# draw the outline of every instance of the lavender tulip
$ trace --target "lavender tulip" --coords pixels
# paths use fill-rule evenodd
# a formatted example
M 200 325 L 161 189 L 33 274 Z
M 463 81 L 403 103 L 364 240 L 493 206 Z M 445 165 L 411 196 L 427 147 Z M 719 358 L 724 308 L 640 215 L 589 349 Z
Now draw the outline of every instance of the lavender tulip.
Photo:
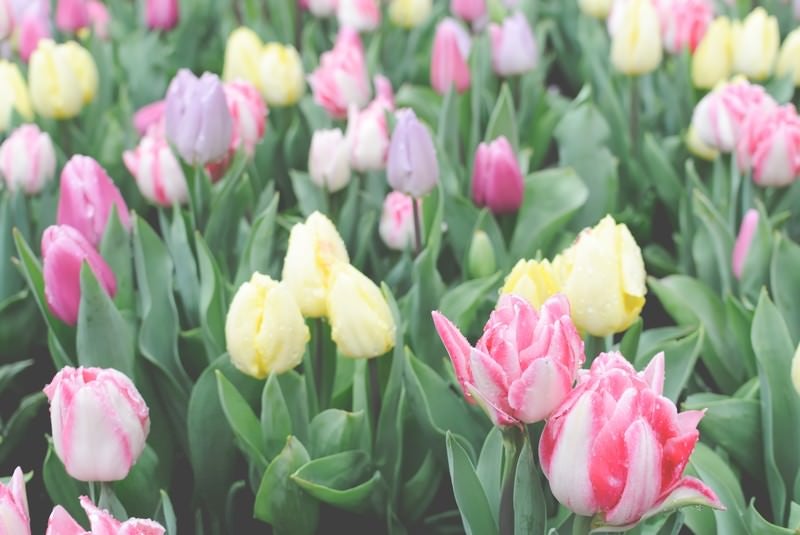
M 387 167 L 387 176 L 389 184 L 396 190 L 406 193 L 416 198 L 420 198 L 434 189 L 438 181 L 439 171 L 434 143 L 427 128 L 418 120 L 414 112 L 408 108 L 397 113 L 398 120 L 393 132 L 389 148 Z

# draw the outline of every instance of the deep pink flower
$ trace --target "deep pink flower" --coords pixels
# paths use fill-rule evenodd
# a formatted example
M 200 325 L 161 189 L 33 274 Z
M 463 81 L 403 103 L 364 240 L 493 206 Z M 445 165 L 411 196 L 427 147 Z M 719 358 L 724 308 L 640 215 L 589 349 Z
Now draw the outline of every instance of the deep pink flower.
M 511 145 L 506 138 L 501 136 L 490 143 L 481 143 L 476 150 L 472 182 L 472 194 L 474 202 L 479 206 L 488 206 L 493 213 L 511 213 L 517 211 L 522 204 L 524 192 L 524 184 L 518 161 Z
M 87 0 L 58 0 L 56 15 L 56 25 L 61 31 L 73 33 L 82 28 L 88 27 L 90 23 L 88 3 Z
M 146 0 L 146 4 L 145 21 L 149 29 L 169 30 L 173 28 L 178 24 L 180 12 L 180 0 Z
M 476 22 L 483 18 L 487 15 L 487 11 L 486 0 L 450 0 L 450 11 L 456 16 L 468 22 Z

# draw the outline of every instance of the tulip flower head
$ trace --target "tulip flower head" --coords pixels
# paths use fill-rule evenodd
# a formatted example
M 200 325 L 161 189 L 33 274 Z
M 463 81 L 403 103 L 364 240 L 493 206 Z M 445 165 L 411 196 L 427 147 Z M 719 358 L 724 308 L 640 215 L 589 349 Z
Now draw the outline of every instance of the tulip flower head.
M 534 69 L 538 61 L 539 51 L 533 32 L 526 18 L 520 11 L 502 21 L 502 25 L 491 24 L 489 28 L 492 48 L 492 58 L 494 73 L 504 77 L 524 74 Z
M 135 113 L 133 117 L 133 124 L 140 136 L 143 136 L 149 133 L 162 137 L 166 137 L 165 128 L 165 117 L 166 103 L 163 99 L 144 106 Z
M 660 24 L 657 11 L 650 0 L 631 0 L 622 10 L 619 28 L 612 33 L 611 60 L 615 69 L 624 74 L 632 76 L 646 74 L 656 69 L 662 60 L 662 44 L 660 32 Z
M 109 535 L 113 534 L 126 535 L 161 535 L 165 534 L 165 528 L 155 521 L 147 519 L 130 518 L 123 522 L 118 521 L 108 511 L 98 508 L 87 496 L 80 496 L 80 503 L 90 522 L 90 531 L 84 530 L 70 515 L 62 506 L 58 505 L 54 508 L 48 520 L 48 526 L 45 535 L 85 535 L 89 533 L 96 535 Z
M 263 95 L 268 105 L 273 106 L 284 107 L 293 105 L 299 101 L 305 90 L 305 82 L 302 63 L 298 52 L 291 46 L 285 46 L 278 43 L 268 43 L 263 49 L 259 61 L 259 84 L 254 84 L 260 87 Z
M 309 151 L 309 158 L 308 167 L 311 180 L 318 186 L 330 192 L 336 192 L 347 186 L 351 179 L 350 164 L 350 149 L 349 144 L 341 130 L 337 128 L 328 130 L 317 130 L 313 134 Z
M 718 17 L 712 21 L 698 45 L 692 58 L 692 80 L 695 87 L 706 89 L 711 89 L 730 77 L 733 71 L 733 27 L 731 21 L 726 17 Z
M 475 155 L 474 170 L 472 180 L 472 194 L 474 202 L 479 206 L 488 206 L 492 212 L 496 214 L 516 212 L 522 204 L 524 191 L 523 179 L 516 156 L 511 145 L 505 137 L 501 136 L 490 143 L 481 143 L 478 147 Z
M 87 49 L 83 47 L 74 41 L 69 41 L 58 46 L 64 49 L 66 53 L 66 58 L 70 65 L 78 80 L 82 98 L 83 105 L 90 103 L 96 95 L 98 88 L 99 81 L 97 67 L 92 56 Z
M 53 179 L 55 173 L 56 161 L 54 146 L 48 134 L 40 131 L 36 124 L 26 124 L 15 130 L 0 146 L 0 175 L 9 190 L 14 191 L 19 189 L 30 195 L 38 193 Z
M 249 158 L 253 156 L 256 146 L 264 136 L 268 111 L 265 102 L 255 86 L 245 80 L 239 80 L 232 82 L 228 82 L 223 85 L 223 89 L 232 123 L 232 133 L 229 148 L 230 156 L 241 148 Z
M 393 104 L 382 98 L 376 98 L 364 110 L 359 110 L 355 105 L 351 106 L 348 114 L 347 139 L 347 145 L 350 151 L 350 165 L 355 170 L 363 172 L 381 170 L 385 168 L 390 141 L 386 113 L 394 109 Z
M 435 146 L 428 130 L 417 118 L 412 109 L 405 109 L 397 112 L 397 123 L 392 134 L 388 155 L 387 166 L 387 179 L 392 188 L 417 198 L 421 198 L 435 188 L 438 182 L 439 172 Z
M 348 27 L 343 27 L 339 31 L 334 48 L 322 54 L 319 67 L 309 76 L 309 83 L 312 89 L 315 101 L 327 111 L 334 118 L 346 118 L 349 106 L 354 105 L 362 108 L 370 99 L 370 90 L 363 47 L 360 37 L 356 31 Z
M 685 49 L 694 52 L 704 36 L 713 18 L 713 5 L 711 0 L 662 0 L 658 3 L 657 8 L 661 22 L 662 37 L 665 50 L 672 54 L 676 54 Z
M 19 467 L 16 467 L 8 484 L 4 484 L 0 483 L 0 533 L 12 535 L 31 535 L 30 518 L 27 497 L 23 472 Z
M 758 225 L 759 215 L 758 211 L 754 209 L 749 209 L 746 213 L 742 221 L 739 232 L 737 236 L 732 256 L 732 270 L 737 279 L 741 279 L 747 256 Z
M 84 104 L 84 85 L 88 89 L 92 79 L 81 81 L 79 72 L 74 68 L 72 61 L 76 56 L 64 45 L 57 45 L 49 39 L 42 39 L 38 44 L 36 49 L 31 56 L 28 74 L 31 102 L 36 113 L 44 117 L 59 119 L 67 119 L 79 114 Z
M 780 107 L 770 103 L 754 109 L 747 115 L 741 126 L 741 134 L 737 148 L 737 161 L 740 169 L 746 172 L 751 171 L 755 183 L 764 186 L 787 186 L 794 182 L 800 174 L 800 117 L 791 103 Z
M 372 31 L 376 29 L 380 23 L 381 13 L 378 0 L 338 0 L 337 12 L 337 16 L 340 27 L 347 27 L 359 32 Z
M 471 80 L 468 58 L 471 44 L 469 35 L 459 23 L 452 19 L 446 18 L 437 25 L 433 45 L 430 73 L 431 86 L 440 94 L 446 94 L 452 87 L 461 94 L 469 88 Z
M 188 202 L 188 189 L 187 182 L 180 164 L 172 152 L 165 138 L 155 135 L 147 135 L 140 140 L 136 149 L 123 152 L 123 160 L 127 168 L 136 181 L 142 195 L 151 202 L 167 207 Z
M 421 209 L 421 201 L 394 190 L 387 195 L 383 204 L 382 213 L 379 228 L 379 233 L 386 246 L 394 250 L 403 251 L 413 247 L 414 240 L 413 203 L 417 202 Z
M 148 28 L 156 30 L 169 30 L 173 28 L 178 24 L 180 12 L 180 0 L 146 0 L 145 13 L 145 21 Z
M 596 517 L 592 524 L 617 530 L 626 528 L 660 512 L 686 505 L 704 505 L 724 509 L 714 492 L 698 479 L 682 476 L 699 436 L 697 426 L 704 411 L 678 412 L 674 403 L 662 395 L 664 376 L 664 353 L 656 355 L 646 369 L 638 374 L 620 353 L 603 353 L 594 360 L 590 370 L 581 373 L 576 387 L 545 424 L 539 447 L 542 470 L 549 481 L 551 490 L 558 501 L 579 515 Z
M 223 74 L 223 80 L 230 82 L 240 79 L 248 81 L 255 86 L 258 90 L 263 92 L 259 63 L 264 45 L 258 35 L 252 30 L 246 27 L 239 27 L 230 34 L 226 43 Z
M 0 39 L 6 39 L 11 36 L 14 29 L 14 14 L 9 0 L 0 0 Z
M 308 10 L 315 16 L 323 18 L 333 16 L 336 12 L 338 4 L 338 0 L 308 0 L 307 5 Z
M 104 40 L 109 38 L 108 27 L 111 19 L 109 11 L 105 4 L 99 0 L 88 0 L 87 6 L 92 29 L 95 35 L 99 38 Z
M 695 127 L 691 124 L 686 134 L 686 139 L 685 139 L 687 147 L 692 154 L 709 161 L 713 161 L 719 155 L 719 151 L 703 142 L 700 138 Z
M 792 75 L 795 86 L 800 86 L 800 28 L 797 28 L 787 35 L 781 48 L 776 69 L 776 74 L 780 77 Z
M 465 21 L 473 23 L 479 21 L 487 16 L 487 11 L 486 0 L 450 0 L 450 9 L 453 14 Z
M 6 60 L 0 60 L 0 132 L 8 130 L 12 122 L 13 114 L 15 112 L 28 122 L 33 119 L 33 112 L 27 85 L 17 65 Z
M 582 12 L 587 15 L 601 20 L 606 19 L 611 11 L 614 0 L 578 0 L 579 7 Z
M 56 12 L 56 24 L 59 29 L 64 32 L 74 33 L 83 28 L 88 27 L 90 23 L 88 3 L 87 0 L 58 0 Z
M 763 7 L 757 7 L 745 18 L 743 22 L 735 21 L 732 30 L 733 56 L 733 71 L 754 80 L 763 80 L 770 76 L 774 69 L 780 43 L 780 36 L 778 22 L 774 16 L 770 16 Z
M 539 309 L 547 299 L 559 292 L 560 282 L 552 264 L 547 260 L 538 261 L 520 259 L 506 278 L 503 286 L 500 291 L 501 295 L 508 294 L 514 294 L 523 298 L 532 305 L 535 309 Z
M 433 5 L 433 0 L 391 0 L 389 7 L 389 17 L 393 24 L 402 28 L 410 29 L 418 26 L 427 20 L 431 13 Z

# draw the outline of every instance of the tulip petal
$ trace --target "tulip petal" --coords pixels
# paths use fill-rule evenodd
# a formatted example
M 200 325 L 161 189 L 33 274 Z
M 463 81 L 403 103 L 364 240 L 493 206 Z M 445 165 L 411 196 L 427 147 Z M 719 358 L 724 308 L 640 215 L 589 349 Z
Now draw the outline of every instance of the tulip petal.
M 687 476 L 681 479 L 676 485 L 658 505 L 647 512 L 643 518 L 648 518 L 657 514 L 689 505 L 701 505 L 711 507 L 720 510 L 726 509 L 712 489 L 696 478 Z
M 92 535 L 116 535 L 121 527 L 121 523 L 111 516 L 108 511 L 98 508 L 87 496 L 80 496 L 80 503 L 89 518 Z
M 472 383 L 492 404 L 508 414 L 512 414 L 508 402 L 508 378 L 506 373 L 500 365 L 492 359 L 492 356 L 477 349 L 473 349 L 470 354 L 470 368 L 472 373 L 473 379 Z
M 45 535 L 87 535 L 90 533 L 83 529 L 70 515 L 62 506 L 57 505 L 53 510 L 49 518 L 47 530 Z
M 569 371 L 549 357 L 545 357 L 534 360 L 519 379 L 513 382 L 508 394 L 508 401 L 514 415 L 521 421 L 525 423 L 533 423 L 547 418 L 563 401 L 569 393 L 572 381 Z
M 116 535 L 163 535 L 165 532 L 165 528 L 155 521 L 143 519 L 132 518 L 123 523 Z
M 643 372 L 643 377 L 654 391 L 660 396 L 663 392 L 663 388 L 665 373 L 664 353 L 661 352 L 654 356 Z
M 495 426 L 507 426 L 518 425 L 519 421 L 498 407 L 490 401 L 472 384 L 467 384 L 467 390 L 470 397 L 466 398 L 477 402 L 478 404 L 490 418 Z
M 464 393 L 468 400 L 470 399 L 469 391 L 467 385 L 472 382 L 472 374 L 470 369 L 469 360 L 472 347 L 455 325 L 451 321 L 438 311 L 434 311 L 432 315 L 435 327 L 449 355 L 454 367 L 458 380 L 462 387 Z

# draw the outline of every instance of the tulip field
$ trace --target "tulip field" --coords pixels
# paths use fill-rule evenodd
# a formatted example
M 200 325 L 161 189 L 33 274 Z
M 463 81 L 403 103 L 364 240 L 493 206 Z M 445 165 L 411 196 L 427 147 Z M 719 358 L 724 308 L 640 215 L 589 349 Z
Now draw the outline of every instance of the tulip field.
M 792 535 L 800 532 L 800 100 L 800 0 L 0 0 L 0 535 L 208 535 L 271 534 L 578 535 L 619 532 L 635 535 Z

